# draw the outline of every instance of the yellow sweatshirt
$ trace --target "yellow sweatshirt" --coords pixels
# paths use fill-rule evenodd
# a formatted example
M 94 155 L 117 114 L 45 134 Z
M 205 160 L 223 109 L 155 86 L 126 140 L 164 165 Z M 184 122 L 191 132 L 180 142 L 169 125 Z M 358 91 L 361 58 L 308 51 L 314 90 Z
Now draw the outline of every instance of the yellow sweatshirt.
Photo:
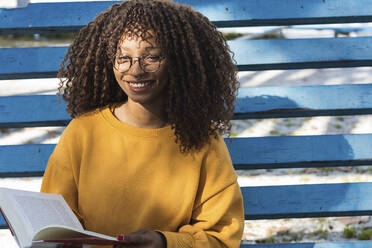
M 102 110 L 94 111 L 72 120 L 65 130 L 49 160 L 42 184 L 41 192 L 61 194 L 78 217 L 86 229 L 112 236 L 134 232 L 140 229 L 158 230 L 162 232 L 166 238 L 168 248 L 185 247 L 205 248 L 212 247 L 238 247 L 242 236 L 244 219 L 242 198 L 236 175 L 226 146 L 222 138 L 214 139 L 200 151 L 184 154 L 179 151 L 179 145 L 175 143 L 174 132 L 169 126 L 157 129 L 136 128 L 123 123 L 117 119 L 108 107 Z

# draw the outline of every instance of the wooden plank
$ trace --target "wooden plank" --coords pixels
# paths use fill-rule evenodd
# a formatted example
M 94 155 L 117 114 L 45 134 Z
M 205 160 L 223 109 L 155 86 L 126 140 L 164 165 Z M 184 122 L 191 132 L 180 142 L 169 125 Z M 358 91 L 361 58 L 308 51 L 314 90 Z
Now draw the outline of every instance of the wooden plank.
M 53 126 L 65 126 L 70 120 L 70 116 L 65 112 L 66 106 L 65 102 L 61 99 L 61 103 L 56 95 L 34 95 L 32 96 L 18 96 L 0 97 L 0 128 L 18 127 Z
M 324 167 L 363 165 L 372 165 L 372 134 L 360 134 L 358 135 L 337 135 L 303 136 L 270 137 L 256 138 L 234 138 L 225 140 L 231 155 L 234 166 L 237 169 L 291 168 Z M 54 148 L 55 144 L 33 144 L 31 145 L 14 145 L 0 146 L 0 177 L 16 177 L 42 175 L 50 155 Z
M 230 152 L 235 169 L 263 169 L 286 168 L 328 167 L 343 166 L 372 165 L 372 134 L 350 134 L 348 135 L 325 135 L 303 136 L 282 136 L 268 137 L 246 138 L 232 138 L 225 141 Z
M 0 34 L 35 33 L 43 33 L 48 32 L 52 33 L 59 32 L 75 32 L 95 18 L 99 13 L 108 8 L 115 3 L 121 2 L 119 1 L 99 1 L 90 3 L 86 2 L 82 2 L 38 3 L 30 3 L 26 8 L 10 9 L 0 9 Z M 41 16 L 44 18 L 37 18 Z
M 14 145 L 0 146 L 0 177 L 13 177 L 42 176 L 49 158 L 54 149 L 55 144 L 29 144 L 27 145 Z
M 302 185 L 278 186 L 242 187 L 242 192 L 244 200 L 244 204 L 245 218 L 249 220 L 262 219 L 291 218 L 323 217 L 338 216 L 347 216 L 368 215 L 372 215 L 372 199 L 369 197 L 372 192 L 372 183 L 341 183 L 339 184 L 324 184 Z
M 346 0 L 331 0 L 323 1 L 311 0 L 307 1 L 289 0 L 284 1 L 268 0 L 253 0 L 249 1 L 241 0 L 221 0 L 217 3 L 213 0 L 177 0 L 177 2 L 190 5 L 195 9 L 205 15 L 219 27 L 225 27 L 248 26 L 309 24 L 332 23 L 372 22 L 372 14 L 369 9 L 372 9 L 372 0 L 358 0 L 354 1 Z M 0 34 L 19 33 L 36 33 L 62 31 L 67 32 L 76 31 L 93 19 L 99 13 L 106 9 L 113 4 L 121 1 L 114 1 L 102 2 L 103 1 L 86 3 L 82 2 L 64 3 L 30 3 L 27 8 L 11 9 L 0 9 Z M 43 18 L 33 18 L 36 16 L 43 16 Z
M 283 117 L 296 117 L 319 116 L 353 115 L 372 114 L 372 84 L 356 84 L 354 85 L 333 85 L 311 86 L 281 87 L 266 87 L 244 88 L 240 89 L 236 106 L 234 119 L 274 118 Z M 56 96 L 52 95 L 33 95 L 25 96 L 0 97 L 0 128 L 24 127 L 45 126 L 65 126 L 70 120 L 70 116 L 65 113 L 66 103 L 62 100 L 61 104 Z M 341 95 L 343 100 L 339 101 Z
M 372 247 L 372 241 L 362 241 L 342 242 L 321 242 L 315 243 L 311 242 L 303 243 L 292 243 L 270 244 L 247 244 L 243 241 L 240 247 L 241 248 L 365 248 Z
M 372 84 L 359 84 L 349 85 L 345 84 L 343 85 L 300 86 L 292 87 L 263 87 L 241 88 L 239 90 L 234 119 L 274 118 L 289 117 L 327 116 L 348 115 L 372 114 Z
M 320 217 L 349 216 L 353 216 L 372 215 L 372 200 L 370 196 L 372 193 L 372 183 L 339 183 L 337 184 L 320 184 L 273 186 L 245 187 L 241 188 L 244 200 L 244 206 L 245 218 L 249 220 L 262 219 L 297 218 Z
M 279 39 L 257 40 L 233 40 L 228 43 L 235 56 L 239 71 L 284 69 L 328 68 L 368 66 L 372 65 L 371 37 L 354 37 L 352 38 L 329 38 L 307 39 Z
M 51 78 L 56 77 L 59 68 L 64 56 L 67 51 L 67 47 L 35 47 L 31 48 L 0 48 L 0 79 L 10 79 L 33 78 Z
M 253 0 L 249 1 L 243 0 L 228 1 L 230 0 L 221 1 L 207 0 L 203 1 L 197 0 L 176 0 L 176 2 L 180 2 L 191 6 L 205 15 L 219 27 L 259 26 L 266 26 L 306 24 L 346 23 L 357 22 L 369 22 L 371 19 L 371 12 L 363 7 L 372 6 L 372 0 L 363 0 L 354 2 L 346 0 L 331 0 L 323 1 L 311 0 L 307 1 L 289 0 L 284 1 L 268 0 Z
M 361 66 L 372 66 L 372 37 L 354 37 L 352 38 L 332 38 L 310 39 L 286 39 L 264 40 L 238 40 L 230 41 L 229 44 L 234 53 L 237 64 L 239 70 L 244 71 L 278 69 L 330 68 Z M 55 77 L 61 62 L 68 47 L 38 47 L 36 48 L 4 48 L 0 49 L 0 79 L 32 78 Z

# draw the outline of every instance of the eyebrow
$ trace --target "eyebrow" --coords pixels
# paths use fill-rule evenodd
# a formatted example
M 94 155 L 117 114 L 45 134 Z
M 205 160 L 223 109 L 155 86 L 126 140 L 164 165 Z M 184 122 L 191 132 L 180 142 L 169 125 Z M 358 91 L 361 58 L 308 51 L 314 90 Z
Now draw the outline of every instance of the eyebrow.
M 161 48 L 157 47 L 154 47 L 150 46 L 148 47 L 143 48 L 147 51 L 150 50 L 156 50 Z M 125 47 L 120 47 L 121 50 L 125 50 L 127 51 L 129 50 Z

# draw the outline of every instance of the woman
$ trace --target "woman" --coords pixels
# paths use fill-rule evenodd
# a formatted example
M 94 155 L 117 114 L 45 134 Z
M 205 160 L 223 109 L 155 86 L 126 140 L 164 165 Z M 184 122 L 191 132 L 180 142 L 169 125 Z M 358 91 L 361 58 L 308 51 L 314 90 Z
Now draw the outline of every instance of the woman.
M 68 50 L 59 73 L 61 80 L 60 91 L 68 104 L 66 109 L 74 118 L 66 128 L 49 160 L 42 184 L 42 192 L 62 194 L 86 229 L 124 239 L 131 244 L 123 247 L 238 247 L 242 236 L 244 215 L 241 193 L 229 154 L 221 135 L 229 132 L 238 85 L 235 68 L 229 55 L 229 50 L 221 33 L 202 15 L 189 7 L 167 1 L 133 0 L 114 5 L 81 30 Z

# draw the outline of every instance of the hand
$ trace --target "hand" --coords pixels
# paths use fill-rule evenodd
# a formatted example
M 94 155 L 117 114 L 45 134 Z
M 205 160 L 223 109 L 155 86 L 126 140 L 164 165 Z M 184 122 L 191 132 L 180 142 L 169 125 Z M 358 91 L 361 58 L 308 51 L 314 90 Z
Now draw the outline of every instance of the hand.
M 131 248 L 129 247 L 138 248 L 166 248 L 166 245 L 163 240 L 162 235 L 163 234 L 154 231 L 148 230 L 140 230 L 138 231 L 130 234 L 122 235 L 118 235 L 120 240 L 120 236 L 125 238 L 124 239 L 128 244 L 118 245 L 114 247 L 116 248 Z

